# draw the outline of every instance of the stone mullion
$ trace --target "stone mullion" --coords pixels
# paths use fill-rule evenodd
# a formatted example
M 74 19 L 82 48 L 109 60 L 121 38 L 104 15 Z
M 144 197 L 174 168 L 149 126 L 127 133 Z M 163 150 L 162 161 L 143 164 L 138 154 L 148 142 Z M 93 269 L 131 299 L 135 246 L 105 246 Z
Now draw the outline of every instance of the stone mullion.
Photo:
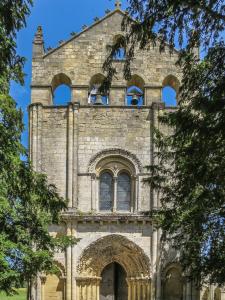
M 79 133 L 78 135 L 79 129 L 79 103 L 78 105 L 77 103 L 73 105 L 73 195 L 72 200 L 73 198 L 73 202 L 72 204 L 74 208 L 78 208 L 79 205 L 78 200 L 78 143 Z

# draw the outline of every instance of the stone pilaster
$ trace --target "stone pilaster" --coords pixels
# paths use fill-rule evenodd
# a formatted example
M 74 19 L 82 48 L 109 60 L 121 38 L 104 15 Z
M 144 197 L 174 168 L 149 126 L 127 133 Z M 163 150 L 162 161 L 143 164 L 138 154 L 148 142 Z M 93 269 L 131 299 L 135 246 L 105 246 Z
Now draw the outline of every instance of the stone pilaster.
M 72 205 L 74 208 L 78 208 L 79 205 L 78 200 L 78 144 L 79 134 L 78 136 L 79 128 L 79 103 L 74 103 L 73 106 L 73 190 Z
M 69 207 L 72 207 L 73 205 L 73 144 L 74 146 L 73 139 L 73 127 L 74 123 L 73 116 L 74 118 L 73 111 L 73 106 L 71 102 L 68 106 L 67 115 L 68 113 L 67 118 L 68 121 L 67 126 L 67 137 L 68 141 L 67 146 L 67 197 L 69 200 Z
M 42 146 L 41 148 L 42 142 L 42 134 L 41 136 L 42 130 L 42 104 L 40 103 L 35 103 L 37 104 L 32 104 L 29 109 L 29 125 L 30 137 L 29 142 L 30 158 L 32 162 L 34 170 L 38 172 L 42 171 L 41 170 L 41 154 Z

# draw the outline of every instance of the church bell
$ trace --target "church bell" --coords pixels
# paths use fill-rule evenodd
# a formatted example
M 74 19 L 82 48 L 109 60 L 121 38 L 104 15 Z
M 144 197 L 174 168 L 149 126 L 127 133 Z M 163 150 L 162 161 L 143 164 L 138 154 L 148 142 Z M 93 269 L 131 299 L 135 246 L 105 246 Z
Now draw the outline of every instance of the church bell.
M 103 105 L 102 98 L 101 94 L 97 94 L 95 103 L 93 104 L 96 105 Z

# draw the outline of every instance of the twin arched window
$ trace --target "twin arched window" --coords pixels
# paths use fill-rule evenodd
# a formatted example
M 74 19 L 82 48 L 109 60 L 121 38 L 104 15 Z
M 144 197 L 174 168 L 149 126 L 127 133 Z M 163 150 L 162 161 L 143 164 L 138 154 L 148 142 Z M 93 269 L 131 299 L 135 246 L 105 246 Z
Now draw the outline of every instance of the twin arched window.
M 131 207 L 131 179 L 129 175 L 125 172 L 121 172 L 117 177 L 113 177 L 113 176 L 110 172 L 106 171 L 101 174 L 100 179 L 100 194 L 99 209 L 102 211 L 130 211 Z

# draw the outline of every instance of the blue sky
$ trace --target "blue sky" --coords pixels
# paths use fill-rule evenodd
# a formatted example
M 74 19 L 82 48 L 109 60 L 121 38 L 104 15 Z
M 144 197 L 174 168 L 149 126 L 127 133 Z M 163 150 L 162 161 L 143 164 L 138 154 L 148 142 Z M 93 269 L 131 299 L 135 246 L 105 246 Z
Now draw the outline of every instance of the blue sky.
M 66 40 L 70 38 L 70 32 L 79 32 L 84 24 L 89 25 L 93 23 L 94 17 L 104 17 L 106 9 L 114 10 L 115 0 L 34 0 L 34 5 L 31 9 L 31 13 L 27 20 L 27 27 L 20 31 L 17 38 L 18 53 L 27 59 L 24 70 L 26 75 L 25 80 L 25 85 L 21 87 L 22 86 L 12 83 L 11 87 L 11 95 L 22 109 L 24 113 L 24 118 L 25 130 L 22 136 L 22 142 L 27 148 L 28 144 L 28 119 L 27 108 L 30 103 L 31 99 L 30 93 L 31 73 L 32 47 L 32 43 L 36 30 L 39 25 L 42 25 L 44 34 L 45 46 L 46 48 L 51 47 L 57 47 L 59 40 Z M 126 0 L 122 0 L 122 8 L 125 9 L 127 4 Z

